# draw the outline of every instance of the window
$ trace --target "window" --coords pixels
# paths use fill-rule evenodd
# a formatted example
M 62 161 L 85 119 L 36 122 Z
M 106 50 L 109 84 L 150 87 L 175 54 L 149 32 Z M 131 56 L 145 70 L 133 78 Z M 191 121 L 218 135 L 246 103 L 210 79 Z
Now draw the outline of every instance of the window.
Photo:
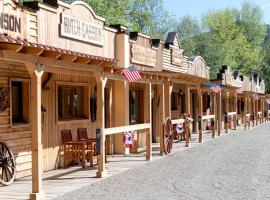
M 29 82 L 23 81 L 11 81 L 11 85 L 12 111 L 12 124 L 25 124 L 29 123 Z
M 144 119 L 143 121 L 144 108 L 143 110 L 144 105 L 143 96 L 143 90 L 131 90 L 129 93 L 129 107 L 130 111 L 129 116 L 130 124 L 136 124 L 143 123 Z
M 87 114 L 87 109 L 88 108 L 84 109 L 86 106 L 84 102 L 85 91 L 88 87 L 78 86 L 58 86 L 58 119 L 61 120 L 68 120 L 86 118 Z

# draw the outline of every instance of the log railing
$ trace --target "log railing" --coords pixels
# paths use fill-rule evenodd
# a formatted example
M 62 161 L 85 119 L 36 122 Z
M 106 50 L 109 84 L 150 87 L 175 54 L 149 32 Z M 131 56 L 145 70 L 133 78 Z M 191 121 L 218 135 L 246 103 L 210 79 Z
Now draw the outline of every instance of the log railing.
M 204 124 L 203 122 L 210 119 L 211 120 L 212 132 L 212 136 L 214 139 L 215 135 L 216 128 L 215 124 L 216 123 L 215 121 L 215 117 L 217 116 L 213 115 L 204 115 L 206 116 L 201 116 L 201 123 L 200 120 L 200 116 L 199 119 L 199 134 L 202 134 L 203 128 L 203 124 Z
M 151 160 L 152 154 L 152 149 L 151 132 L 151 124 L 149 123 L 143 123 L 145 124 L 140 124 L 132 125 L 117 127 L 110 128 L 106 128 L 103 130 L 104 138 L 107 134 L 108 135 L 120 134 L 128 131 L 136 131 L 145 130 L 146 138 L 146 160 Z
M 151 125 L 150 123 L 143 123 L 145 124 L 140 124 L 124 126 L 118 127 L 108 128 L 104 129 L 104 135 L 111 135 L 123 133 L 129 131 L 137 131 L 141 130 L 150 129 Z

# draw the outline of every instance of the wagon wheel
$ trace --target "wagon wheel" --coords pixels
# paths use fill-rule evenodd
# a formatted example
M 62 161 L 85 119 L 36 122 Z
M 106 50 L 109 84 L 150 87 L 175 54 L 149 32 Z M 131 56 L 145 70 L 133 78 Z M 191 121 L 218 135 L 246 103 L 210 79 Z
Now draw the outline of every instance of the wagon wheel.
M 172 126 L 172 122 L 170 118 L 169 117 L 165 119 L 164 126 L 164 150 L 165 154 L 169 154 L 171 152 L 173 144 L 173 137 Z
M 16 172 L 15 160 L 13 155 L 10 149 L 6 143 L 1 141 L 0 142 L 0 184 L 5 185 L 9 185 L 14 181 Z

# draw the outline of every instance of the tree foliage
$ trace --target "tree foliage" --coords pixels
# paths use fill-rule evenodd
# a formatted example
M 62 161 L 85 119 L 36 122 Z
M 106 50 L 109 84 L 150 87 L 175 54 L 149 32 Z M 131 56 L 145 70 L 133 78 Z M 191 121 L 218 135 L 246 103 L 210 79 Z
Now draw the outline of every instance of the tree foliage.
M 181 45 L 187 56 L 198 55 L 202 56 L 210 67 L 211 77 L 215 78 L 218 71 L 222 65 L 229 65 L 234 69 L 240 70 L 241 74 L 249 75 L 254 71 L 259 72 L 266 81 L 266 85 L 270 93 L 270 26 L 265 25 L 262 20 L 263 16 L 261 8 L 250 1 L 244 0 L 240 9 L 232 8 L 227 8 L 220 10 L 212 10 L 202 16 L 201 20 L 188 16 L 184 16 L 177 20 L 169 11 L 164 8 L 163 0 L 85 0 L 94 10 L 97 14 L 106 18 L 106 24 L 121 24 L 126 26 L 132 31 L 138 31 L 150 35 L 154 38 L 165 39 L 166 34 L 170 31 L 178 31 Z

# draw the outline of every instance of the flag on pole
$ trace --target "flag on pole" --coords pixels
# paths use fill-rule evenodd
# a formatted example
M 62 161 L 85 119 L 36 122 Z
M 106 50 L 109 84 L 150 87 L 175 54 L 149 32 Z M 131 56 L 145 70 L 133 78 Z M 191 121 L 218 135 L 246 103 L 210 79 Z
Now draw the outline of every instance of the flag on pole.
M 212 91 L 216 93 L 220 92 L 223 88 L 220 86 L 214 83 L 210 82 L 205 82 L 207 83 L 203 83 L 204 86 L 209 87 Z
M 136 70 L 135 66 L 131 66 L 129 67 L 122 70 L 122 71 L 126 78 L 129 82 L 133 82 L 137 80 L 141 79 L 141 76 L 137 69 Z

